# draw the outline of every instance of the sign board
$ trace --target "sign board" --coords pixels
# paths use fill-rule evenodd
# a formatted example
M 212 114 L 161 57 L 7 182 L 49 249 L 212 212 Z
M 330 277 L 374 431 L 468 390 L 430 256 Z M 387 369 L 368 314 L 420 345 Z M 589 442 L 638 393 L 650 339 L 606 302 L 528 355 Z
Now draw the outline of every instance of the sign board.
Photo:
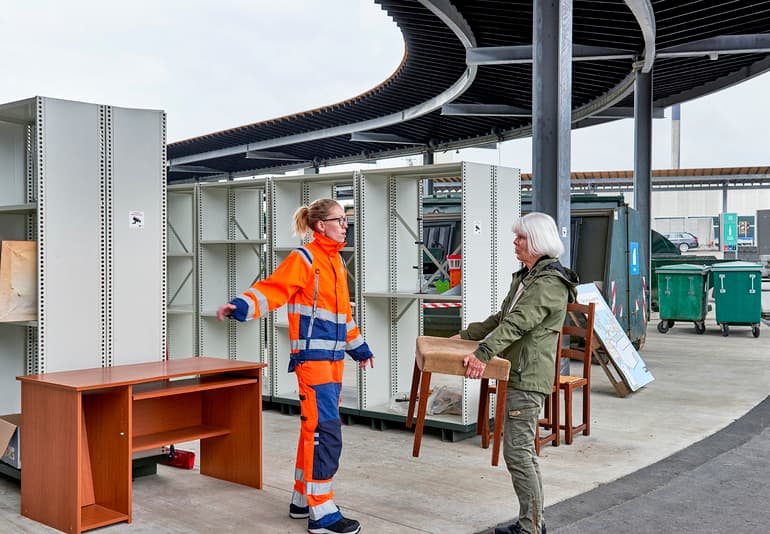
M 582 304 L 595 303 L 594 331 L 600 342 L 622 376 L 624 381 L 633 392 L 637 390 L 654 380 L 645 363 L 621 327 L 595 284 L 589 283 L 577 285 L 578 294 L 577 301 Z
M 731 251 L 736 250 L 738 239 L 738 217 L 736 213 L 720 213 L 720 244 L 723 251 Z
M 638 242 L 629 242 L 629 270 L 631 275 L 640 275 L 639 252 L 639 246 Z

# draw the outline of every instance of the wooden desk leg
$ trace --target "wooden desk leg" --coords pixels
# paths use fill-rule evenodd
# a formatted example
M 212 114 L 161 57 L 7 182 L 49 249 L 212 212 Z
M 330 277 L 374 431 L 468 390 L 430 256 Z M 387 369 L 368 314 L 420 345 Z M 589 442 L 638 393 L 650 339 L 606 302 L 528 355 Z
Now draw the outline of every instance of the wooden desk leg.
M 421 380 L 418 412 L 413 449 L 413 457 L 418 457 L 419 454 L 427 407 L 427 402 L 430 391 L 431 372 L 421 372 Z
M 405 426 L 408 430 L 412 426 L 414 413 L 415 403 L 418 396 L 418 392 L 421 372 L 416 361 L 415 362 L 413 370 L 411 389 L 408 406 L 408 412 Z
M 503 439 L 502 434 L 504 425 L 506 396 L 507 386 L 507 381 L 498 380 L 496 386 L 496 402 L 494 424 L 494 438 L 492 456 L 492 465 L 497 466 L 499 462 L 499 457 L 501 442 Z

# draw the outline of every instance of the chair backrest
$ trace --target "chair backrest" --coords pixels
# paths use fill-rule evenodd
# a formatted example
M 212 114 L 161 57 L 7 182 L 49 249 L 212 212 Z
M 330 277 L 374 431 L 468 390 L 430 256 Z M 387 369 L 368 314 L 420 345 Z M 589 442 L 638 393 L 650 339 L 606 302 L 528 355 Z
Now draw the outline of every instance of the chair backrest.
M 590 303 L 586 305 L 577 303 L 568 303 L 567 308 L 567 316 L 561 332 L 563 336 L 570 336 L 570 347 L 562 348 L 561 353 L 561 357 L 573 358 L 583 362 L 582 376 L 590 379 L 590 370 L 592 354 L 593 338 L 593 330 L 595 310 L 595 303 Z M 573 343 L 573 338 L 581 338 L 585 341 L 582 346 L 578 344 Z

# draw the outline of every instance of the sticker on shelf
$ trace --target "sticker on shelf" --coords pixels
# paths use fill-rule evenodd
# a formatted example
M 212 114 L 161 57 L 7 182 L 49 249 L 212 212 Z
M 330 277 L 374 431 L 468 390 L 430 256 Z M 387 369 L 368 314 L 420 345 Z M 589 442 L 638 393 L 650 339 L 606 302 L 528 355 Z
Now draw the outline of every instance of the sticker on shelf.
M 140 229 L 144 228 L 144 211 L 139 211 L 133 210 L 129 212 L 129 228 L 136 229 Z

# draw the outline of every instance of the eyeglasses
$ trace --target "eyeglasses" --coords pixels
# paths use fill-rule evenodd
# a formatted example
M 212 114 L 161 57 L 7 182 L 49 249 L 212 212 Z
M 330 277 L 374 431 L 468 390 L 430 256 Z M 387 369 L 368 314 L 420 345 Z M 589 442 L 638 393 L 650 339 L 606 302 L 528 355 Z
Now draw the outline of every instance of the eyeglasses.
M 326 222 L 337 221 L 341 228 L 347 225 L 348 225 L 347 217 L 346 216 L 342 216 L 342 217 L 326 219 L 322 219 L 322 221 Z

